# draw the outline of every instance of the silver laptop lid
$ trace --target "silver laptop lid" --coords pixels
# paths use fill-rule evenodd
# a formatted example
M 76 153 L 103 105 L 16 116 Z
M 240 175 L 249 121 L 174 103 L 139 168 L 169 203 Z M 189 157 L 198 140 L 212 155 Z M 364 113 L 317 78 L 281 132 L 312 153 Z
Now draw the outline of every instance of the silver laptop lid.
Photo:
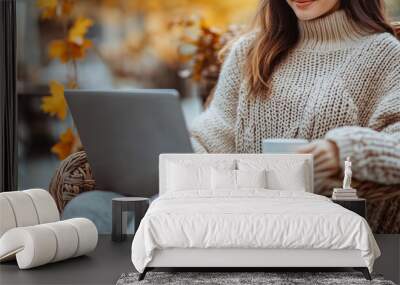
M 96 189 L 116 192 L 130 196 L 136 196 L 149 197 L 158 193 L 158 157 L 160 153 L 189 153 L 193 152 L 189 136 L 183 116 L 177 90 L 145 90 L 112 91 L 78 90 L 66 90 L 65 95 L 83 145 L 88 157 L 96 182 Z

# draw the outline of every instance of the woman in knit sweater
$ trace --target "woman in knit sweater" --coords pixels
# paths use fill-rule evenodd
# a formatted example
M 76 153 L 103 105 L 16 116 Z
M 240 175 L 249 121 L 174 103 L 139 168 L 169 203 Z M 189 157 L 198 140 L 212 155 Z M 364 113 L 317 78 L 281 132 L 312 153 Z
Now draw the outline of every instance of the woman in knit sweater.
M 233 43 L 223 65 L 213 99 L 209 107 L 194 123 L 191 129 L 192 141 L 196 152 L 227 153 L 260 153 L 263 138 L 305 138 L 312 142 L 298 151 L 314 154 L 316 178 L 321 180 L 338 174 L 343 160 L 350 155 L 353 162 L 353 176 L 359 180 L 390 184 L 400 183 L 400 43 L 394 36 L 393 30 L 383 16 L 383 3 L 379 0 L 262 0 L 257 14 L 255 29 Z

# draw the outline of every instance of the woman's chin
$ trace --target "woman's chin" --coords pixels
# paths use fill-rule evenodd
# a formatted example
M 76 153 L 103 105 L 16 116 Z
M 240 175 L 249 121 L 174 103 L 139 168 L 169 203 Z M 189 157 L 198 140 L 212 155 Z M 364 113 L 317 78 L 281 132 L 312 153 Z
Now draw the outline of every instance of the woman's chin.
M 308 21 L 316 19 L 320 17 L 322 15 L 317 15 L 314 13 L 307 13 L 307 11 L 300 11 L 302 12 L 297 12 L 296 15 L 299 20 L 304 21 Z
M 340 9 L 340 1 L 336 0 L 286 0 L 288 4 L 292 9 L 296 15 L 298 19 L 303 21 L 312 20 L 319 18 Z

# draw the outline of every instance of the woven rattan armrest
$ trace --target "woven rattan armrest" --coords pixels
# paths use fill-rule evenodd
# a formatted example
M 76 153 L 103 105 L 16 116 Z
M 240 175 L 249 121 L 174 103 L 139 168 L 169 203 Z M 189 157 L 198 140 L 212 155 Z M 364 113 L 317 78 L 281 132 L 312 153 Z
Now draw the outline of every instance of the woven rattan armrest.
M 371 228 L 374 233 L 399 234 L 400 232 L 400 184 L 392 185 L 385 185 L 372 182 L 363 182 L 355 180 L 352 183 L 352 187 L 357 189 L 358 196 L 367 200 L 367 220 Z M 324 195 L 330 197 L 332 193 L 333 188 L 341 187 L 342 179 L 330 179 L 325 181 L 320 189 L 317 190 L 318 194 Z
M 66 204 L 73 198 L 83 192 L 94 190 L 95 185 L 95 181 L 93 178 L 91 169 L 87 159 L 86 153 L 83 150 L 72 154 L 62 161 L 56 171 L 50 183 L 49 190 L 56 202 L 58 209 L 62 212 Z

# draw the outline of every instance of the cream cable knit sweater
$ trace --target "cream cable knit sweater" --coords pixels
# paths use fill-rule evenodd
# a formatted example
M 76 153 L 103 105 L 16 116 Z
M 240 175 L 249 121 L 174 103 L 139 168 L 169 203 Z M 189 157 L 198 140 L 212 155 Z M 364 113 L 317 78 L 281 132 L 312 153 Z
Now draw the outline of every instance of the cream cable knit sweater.
M 243 79 L 243 64 L 248 46 L 254 36 L 244 36 L 234 44 L 223 65 L 213 100 L 210 106 L 193 124 L 191 129 L 192 141 L 197 152 L 227 153 L 260 153 L 262 138 L 305 138 L 311 140 L 323 138 L 335 141 L 339 149 L 341 162 L 350 155 L 353 162 L 353 176 L 361 180 L 368 180 L 388 184 L 400 183 L 400 42 L 389 33 L 369 34 L 364 32 L 341 10 L 323 18 L 311 21 L 299 21 L 300 41 L 298 45 L 275 71 L 272 78 L 270 99 L 249 99 L 246 83 Z

